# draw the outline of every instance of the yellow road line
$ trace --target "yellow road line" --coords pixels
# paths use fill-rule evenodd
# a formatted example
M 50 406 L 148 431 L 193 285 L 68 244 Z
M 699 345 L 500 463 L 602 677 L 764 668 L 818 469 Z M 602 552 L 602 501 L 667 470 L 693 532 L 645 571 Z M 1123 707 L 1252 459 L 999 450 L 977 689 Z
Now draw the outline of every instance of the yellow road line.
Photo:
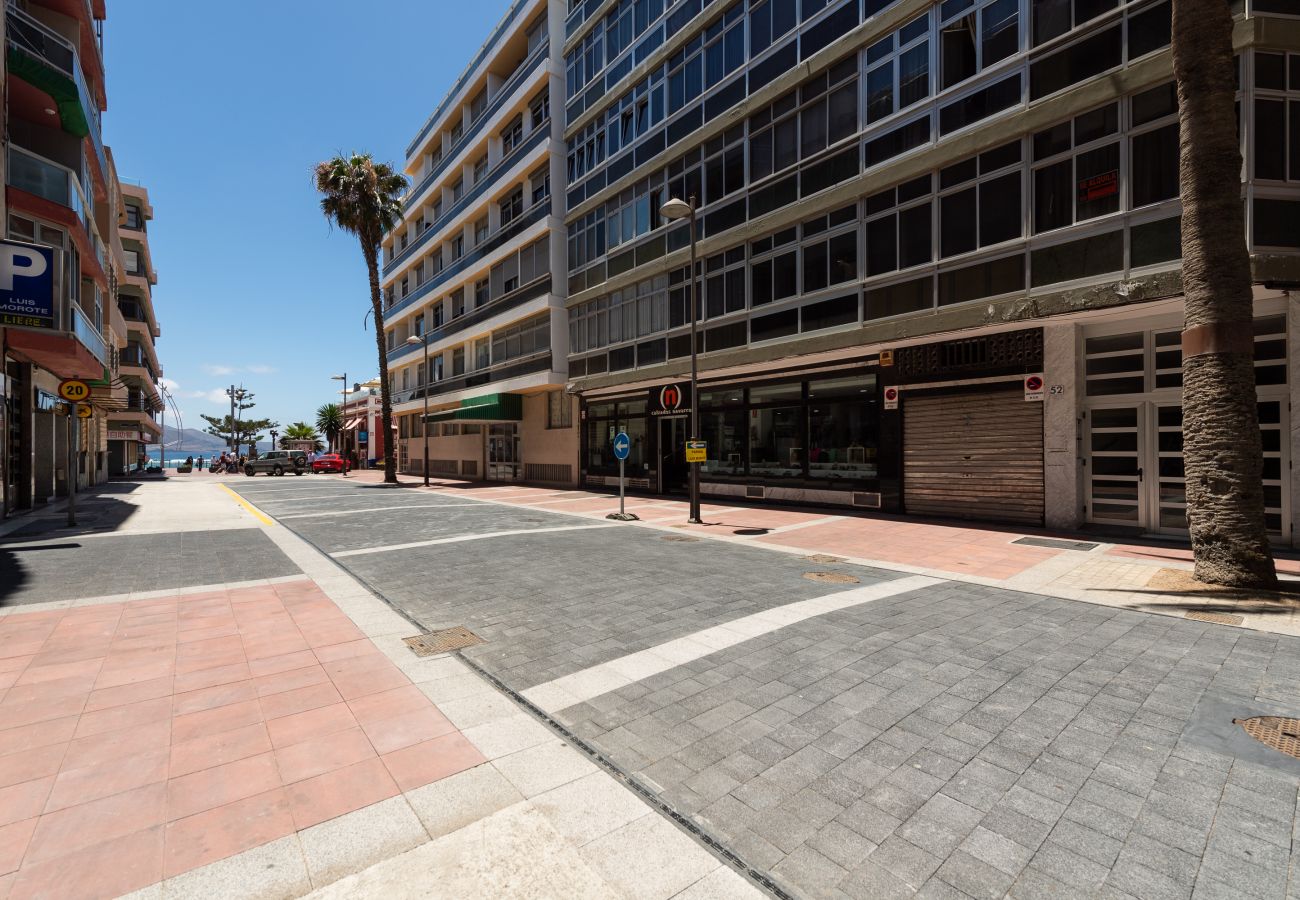
M 247 500 L 224 484 L 218 485 L 237 501 L 236 502 L 242 506 L 255 517 L 267 526 L 274 526 L 275 522 L 250 503 Z

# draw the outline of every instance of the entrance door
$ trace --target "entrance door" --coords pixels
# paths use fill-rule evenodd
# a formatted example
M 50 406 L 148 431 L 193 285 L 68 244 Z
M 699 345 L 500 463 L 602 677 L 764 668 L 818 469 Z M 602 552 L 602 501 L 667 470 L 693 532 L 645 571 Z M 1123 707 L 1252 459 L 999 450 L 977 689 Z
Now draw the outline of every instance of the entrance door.
M 685 456 L 685 443 L 688 438 L 688 418 L 679 416 L 659 418 L 659 457 L 660 493 L 686 493 L 688 486 L 689 474 Z
M 488 463 L 486 476 L 488 480 L 514 481 L 520 479 L 519 440 L 516 424 L 490 424 L 487 438 L 488 442 Z
M 1146 484 L 1144 480 L 1148 473 L 1145 456 L 1146 404 L 1137 403 L 1112 407 L 1094 407 L 1088 411 L 1088 521 L 1101 524 L 1135 527 L 1144 527 L 1148 520 Z

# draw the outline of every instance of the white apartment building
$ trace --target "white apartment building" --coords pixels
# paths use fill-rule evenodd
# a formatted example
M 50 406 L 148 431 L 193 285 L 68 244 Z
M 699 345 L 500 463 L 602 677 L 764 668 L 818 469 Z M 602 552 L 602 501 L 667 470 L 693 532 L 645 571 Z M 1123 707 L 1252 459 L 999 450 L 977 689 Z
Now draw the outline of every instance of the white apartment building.
M 569 321 L 565 307 L 564 173 L 565 155 L 561 126 L 551 112 L 563 108 L 564 72 L 558 59 L 563 40 L 564 5 L 556 0 L 516 0 L 408 146 L 404 172 L 412 179 L 402 223 L 386 237 L 383 246 L 386 329 L 400 472 L 422 473 L 427 442 L 430 473 L 483 479 L 576 483 L 577 435 L 574 398 L 564 393 Z

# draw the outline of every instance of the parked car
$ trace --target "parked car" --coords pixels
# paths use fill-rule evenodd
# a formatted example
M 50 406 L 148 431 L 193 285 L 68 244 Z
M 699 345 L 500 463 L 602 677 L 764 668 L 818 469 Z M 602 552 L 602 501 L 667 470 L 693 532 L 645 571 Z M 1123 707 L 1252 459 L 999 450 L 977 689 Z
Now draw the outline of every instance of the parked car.
M 290 471 L 300 476 L 306 473 L 308 460 L 306 451 L 294 450 L 273 450 L 265 453 L 260 457 L 246 461 L 243 474 L 250 477 L 262 472 L 272 475 L 281 476 Z
M 325 454 L 318 457 L 312 464 L 312 468 L 313 472 L 337 472 L 350 471 L 352 467 L 350 460 L 347 460 L 338 454 Z

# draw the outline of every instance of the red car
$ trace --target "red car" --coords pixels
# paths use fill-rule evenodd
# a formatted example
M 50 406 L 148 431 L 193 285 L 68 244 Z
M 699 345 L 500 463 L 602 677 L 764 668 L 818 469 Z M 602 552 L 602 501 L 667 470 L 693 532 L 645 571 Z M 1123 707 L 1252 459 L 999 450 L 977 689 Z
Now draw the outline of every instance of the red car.
M 350 471 L 352 467 L 350 460 L 347 460 L 337 454 L 325 454 L 313 460 L 312 467 L 313 473 Z

